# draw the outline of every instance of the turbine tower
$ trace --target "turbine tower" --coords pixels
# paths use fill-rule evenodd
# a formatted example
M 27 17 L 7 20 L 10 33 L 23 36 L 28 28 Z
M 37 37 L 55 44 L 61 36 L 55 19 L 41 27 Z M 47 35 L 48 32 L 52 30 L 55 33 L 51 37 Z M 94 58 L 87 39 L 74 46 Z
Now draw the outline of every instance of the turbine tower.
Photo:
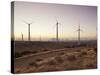
M 23 21 L 27 24 L 28 24 L 28 41 L 32 40 L 31 39 L 30 34 L 30 25 L 33 23 L 26 23 L 28 22 Z
M 59 24 L 60 24 L 57 20 L 56 18 L 56 41 L 59 41 L 59 33 L 58 35 L 59 31 Z
M 80 38 L 80 32 L 82 31 L 80 27 L 80 23 L 78 26 L 78 31 L 77 29 L 78 33 L 78 45 L 82 44 L 80 42 L 81 39 Z
M 22 39 L 23 42 L 23 33 L 21 33 Z

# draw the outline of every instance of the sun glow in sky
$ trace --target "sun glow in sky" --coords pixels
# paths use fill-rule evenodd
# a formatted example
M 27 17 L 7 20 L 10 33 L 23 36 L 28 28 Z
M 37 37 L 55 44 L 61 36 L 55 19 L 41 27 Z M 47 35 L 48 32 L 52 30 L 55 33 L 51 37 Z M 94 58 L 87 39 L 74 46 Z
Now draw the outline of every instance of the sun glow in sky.
M 14 31 L 15 39 L 17 40 L 21 39 L 21 34 L 22 32 L 24 36 L 24 40 L 27 40 L 28 36 L 28 26 L 25 22 L 31 23 L 32 21 L 31 28 L 31 40 L 39 40 L 40 38 L 44 40 L 47 39 L 52 39 L 56 38 L 56 21 L 57 19 L 60 24 L 59 27 L 59 38 L 62 39 L 72 40 L 73 39 L 77 39 L 77 33 L 78 25 L 80 24 L 82 30 L 81 35 L 81 39 L 96 39 L 96 35 L 97 19 L 97 7 L 95 6 L 87 6 L 71 5 L 58 4 L 40 3 L 23 2 L 15 2 L 14 9 Z

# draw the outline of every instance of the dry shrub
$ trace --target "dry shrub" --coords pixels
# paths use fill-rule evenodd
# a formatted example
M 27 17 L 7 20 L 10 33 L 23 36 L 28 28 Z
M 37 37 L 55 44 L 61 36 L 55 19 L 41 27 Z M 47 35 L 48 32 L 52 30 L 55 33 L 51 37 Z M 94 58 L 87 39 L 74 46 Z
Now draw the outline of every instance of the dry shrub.
M 20 54 L 25 55 L 32 53 L 31 51 L 25 51 Z
M 91 56 L 95 55 L 94 49 L 90 49 L 92 50 L 87 51 L 88 55 L 92 55 Z
M 83 51 L 82 53 L 81 51 L 81 55 L 87 55 L 87 52 Z
M 43 51 L 48 51 L 48 49 L 43 49 Z
M 59 57 L 55 57 L 55 59 L 57 62 L 58 63 L 63 63 L 64 62 L 62 58 L 58 56 Z
M 33 54 L 38 53 L 37 51 L 34 51 L 32 52 Z
M 17 71 L 16 72 L 16 73 L 20 73 L 22 71 L 19 70 Z
M 59 55 L 64 55 L 64 52 L 60 52 L 62 53 L 59 53 Z
M 86 67 L 89 68 L 95 68 L 96 67 L 95 64 L 87 64 Z
M 43 60 L 44 59 L 39 58 L 35 60 L 39 62 Z
M 70 61 L 76 61 L 78 59 L 73 55 L 69 55 L 67 59 Z
M 21 53 L 15 52 L 15 58 L 21 57 L 23 55 Z
M 75 45 L 72 45 L 68 46 L 64 46 L 64 48 L 74 48 L 78 46 Z
M 75 51 L 80 52 L 82 51 L 79 49 Z
M 19 68 L 17 69 L 15 69 L 15 73 L 20 73 L 21 71 Z
M 38 64 L 36 62 L 32 62 L 28 64 L 30 65 L 28 66 L 33 66 L 38 67 Z
M 55 60 L 51 60 L 47 63 L 50 65 L 56 65 L 57 63 Z

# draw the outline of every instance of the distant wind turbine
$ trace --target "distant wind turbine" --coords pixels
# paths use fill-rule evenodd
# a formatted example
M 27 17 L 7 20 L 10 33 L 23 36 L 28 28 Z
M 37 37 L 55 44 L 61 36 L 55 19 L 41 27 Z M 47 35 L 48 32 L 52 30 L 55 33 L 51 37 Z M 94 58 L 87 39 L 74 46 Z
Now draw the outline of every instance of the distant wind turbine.
M 21 33 L 22 39 L 23 42 L 23 33 Z
M 59 27 L 59 23 L 60 24 L 57 20 L 56 18 L 56 41 L 59 41 L 59 29 L 58 31 Z
M 78 28 L 77 32 L 78 30 L 78 45 L 82 44 L 81 43 L 80 35 L 81 37 L 80 32 L 82 31 L 80 27 L 80 23 L 79 22 Z
M 30 26 L 32 23 L 33 22 L 29 23 L 28 23 L 24 21 L 24 23 L 28 24 L 28 41 L 30 41 L 31 40 L 30 35 Z

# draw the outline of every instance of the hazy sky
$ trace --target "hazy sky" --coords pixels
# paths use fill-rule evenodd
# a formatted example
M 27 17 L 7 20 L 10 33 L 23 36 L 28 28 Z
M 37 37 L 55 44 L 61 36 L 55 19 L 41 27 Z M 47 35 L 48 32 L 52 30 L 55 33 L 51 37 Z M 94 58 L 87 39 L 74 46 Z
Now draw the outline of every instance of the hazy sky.
M 97 18 L 97 7 L 95 6 L 85 6 L 71 5 L 55 4 L 38 3 L 24 2 L 15 2 L 14 18 L 14 28 L 15 38 L 17 39 L 21 38 L 21 32 L 23 33 L 24 37 L 24 39 L 27 39 L 28 35 L 28 25 L 23 22 L 25 21 L 31 23 L 32 21 L 31 28 L 31 37 L 32 41 L 34 38 L 35 40 L 38 39 L 39 41 L 40 35 L 42 39 L 47 39 L 56 38 L 56 18 L 60 24 L 61 22 L 61 25 L 59 25 L 59 38 L 62 39 L 77 39 L 77 34 L 78 24 L 80 23 L 81 28 L 82 30 L 81 35 L 81 39 L 95 39 L 96 37 Z

